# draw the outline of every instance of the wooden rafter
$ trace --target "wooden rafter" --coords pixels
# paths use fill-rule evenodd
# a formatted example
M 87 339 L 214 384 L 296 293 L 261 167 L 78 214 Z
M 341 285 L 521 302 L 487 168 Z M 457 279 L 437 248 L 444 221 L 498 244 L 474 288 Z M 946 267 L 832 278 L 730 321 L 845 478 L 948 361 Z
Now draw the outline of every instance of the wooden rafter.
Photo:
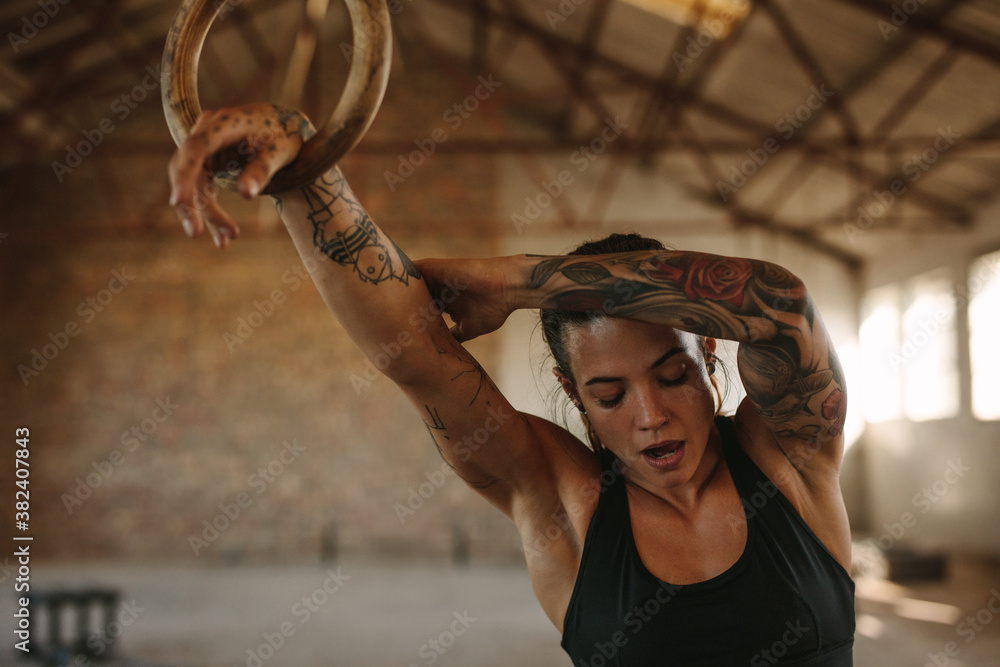
M 911 14 L 905 14 L 906 20 L 898 27 L 892 21 L 895 3 L 883 0 L 841 0 L 839 1 L 862 8 L 877 16 L 878 20 L 885 21 L 888 25 L 899 28 L 901 32 L 913 30 L 940 40 L 948 44 L 991 61 L 995 64 L 1000 64 L 1000 45 L 973 34 L 957 30 L 939 19 L 933 12 L 925 12 L 921 4 L 921 9 Z

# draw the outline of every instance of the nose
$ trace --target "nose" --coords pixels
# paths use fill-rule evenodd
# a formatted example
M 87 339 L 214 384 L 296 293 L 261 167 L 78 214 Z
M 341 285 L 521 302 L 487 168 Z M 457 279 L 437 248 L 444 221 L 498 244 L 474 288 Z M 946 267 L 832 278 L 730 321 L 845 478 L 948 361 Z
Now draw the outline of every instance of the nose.
M 662 397 L 653 387 L 647 387 L 637 393 L 637 405 L 636 424 L 639 429 L 645 431 L 653 431 L 666 425 L 670 422 L 671 414 Z

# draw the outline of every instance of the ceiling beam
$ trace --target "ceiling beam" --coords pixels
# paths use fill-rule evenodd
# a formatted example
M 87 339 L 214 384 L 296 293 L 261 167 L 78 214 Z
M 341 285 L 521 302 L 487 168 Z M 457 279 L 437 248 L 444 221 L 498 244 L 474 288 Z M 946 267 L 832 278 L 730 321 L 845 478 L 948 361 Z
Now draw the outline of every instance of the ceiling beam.
M 472 63 L 475 71 L 485 71 L 489 50 L 489 30 L 490 20 L 489 15 L 485 10 L 487 0 L 473 0 L 471 8 L 473 23 L 471 34 Z
M 579 57 L 581 45 L 570 39 L 543 29 L 516 13 L 502 12 L 491 6 L 487 6 L 487 10 L 493 22 L 523 35 L 529 36 L 546 44 L 548 49 L 557 54 L 561 53 L 569 57 Z M 593 64 L 607 68 L 624 82 L 651 89 L 661 84 L 661 80 L 657 77 L 638 70 L 626 63 L 622 62 L 596 50 L 591 57 Z M 730 123 L 741 129 L 751 129 L 765 133 L 770 131 L 767 125 L 721 105 L 694 98 L 684 97 L 681 102 L 694 105 L 702 112 Z M 438 4 L 460 11 L 467 11 L 470 5 L 463 0 L 433 0 Z
M 832 80 L 823 70 L 819 62 L 786 15 L 773 0 L 755 0 L 768 15 L 778 32 L 811 83 L 816 86 L 832 84 Z M 853 145 L 859 142 L 859 135 L 856 122 L 847 108 L 844 101 L 840 96 L 832 95 L 828 102 L 831 108 L 836 114 L 842 128 L 845 140 Z
M 723 201 L 709 193 L 715 188 L 714 184 L 720 180 L 711 151 L 698 142 L 693 129 L 685 123 L 684 134 L 693 140 L 695 163 L 705 178 L 707 185 L 706 190 L 687 188 L 696 197 L 715 207 L 720 207 L 724 209 L 736 227 L 752 226 L 792 239 L 839 261 L 852 270 L 858 270 L 863 262 L 861 258 L 819 238 L 808 228 L 793 226 L 777 221 L 772 213 L 753 211 L 741 205 L 733 198 Z
M 715 39 L 696 60 L 688 64 L 686 83 L 676 88 L 669 103 L 669 113 L 660 117 L 660 125 L 668 129 L 679 125 L 681 111 L 686 108 L 677 100 L 694 100 L 699 98 L 701 90 L 722 61 L 723 57 L 730 53 L 740 41 L 748 25 L 755 15 L 757 4 L 751 3 L 748 13 L 742 21 L 737 22 L 725 39 Z M 660 136 L 654 133 L 653 137 Z
M 585 85 L 586 79 L 603 27 L 608 12 L 613 0 L 597 0 L 590 13 L 587 17 L 583 36 L 581 40 L 581 47 L 573 64 L 570 85 L 570 90 L 581 90 Z M 568 98 L 562 112 L 563 120 L 561 125 L 564 132 L 571 132 L 574 118 L 573 114 L 574 106 Z
M 533 41 L 552 66 L 564 79 L 570 92 L 578 98 L 591 111 L 598 126 L 613 115 L 584 77 L 578 76 L 575 67 L 568 62 L 569 56 L 574 55 L 574 61 L 584 58 L 590 59 L 594 54 L 588 55 L 582 45 L 577 45 L 573 52 L 568 52 L 548 34 L 537 29 L 523 34 Z M 502 0 L 508 15 L 514 19 L 518 25 L 534 25 L 525 18 L 514 0 Z M 627 139 L 623 136 L 622 141 L 627 143 Z
M 943 41 L 967 52 L 987 59 L 996 64 L 1000 64 L 1000 45 L 972 34 L 958 31 L 922 9 L 912 14 L 903 14 L 908 18 L 898 26 L 893 23 L 892 17 L 898 3 L 881 0 L 839 0 L 841 2 L 858 7 L 878 16 L 881 21 L 892 27 L 898 27 L 901 31 L 914 30 Z
M 695 27 L 700 25 L 705 12 L 706 0 L 696 0 L 691 6 L 688 12 L 688 21 L 682 26 L 674 41 L 666 62 L 663 66 L 659 84 L 649 92 L 649 99 L 636 131 L 639 145 L 645 147 L 649 145 L 647 142 L 657 136 L 662 111 L 674 95 L 676 84 L 681 74 L 681 69 L 674 57 L 686 42 L 695 36 Z M 641 159 L 648 161 L 652 154 L 647 150 L 642 152 Z M 674 105 L 674 109 L 679 113 L 682 105 Z M 710 44 L 707 50 L 712 50 Z
M 880 57 L 849 79 L 837 92 L 832 101 L 836 103 L 818 110 L 799 129 L 797 137 L 808 142 L 809 128 L 819 123 L 832 109 L 837 112 L 842 124 L 846 116 L 854 129 L 853 120 L 843 112 L 849 100 L 913 46 L 917 41 L 914 33 L 906 33 L 890 43 Z M 799 52 L 799 61 L 808 74 L 825 80 L 825 76 L 785 17 L 773 4 L 765 0 L 768 12 L 792 49 Z M 807 148 L 805 156 L 799 160 L 805 174 L 793 173 L 774 189 L 768 199 L 768 203 L 774 206 L 766 210 L 777 210 L 797 192 L 808 181 L 806 177 L 816 164 L 808 159 L 810 155 L 829 155 L 828 151 L 817 153 Z M 860 185 L 860 197 L 866 196 L 875 185 L 859 176 L 872 173 L 855 163 L 856 153 L 852 151 L 840 152 L 849 175 Z M 909 100 L 913 103 L 908 107 L 902 107 L 899 99 L 887 116 L 899 122 L 928 91 L 914 87 L 901 96 L 901 100 Z M 940 21 L 960 5 L 963 0 L 944 0 L 927 11 Z M 939 78 L 937 68 L 926 74 L 925 83 L 931 84 Z M 858 144 L 867 141 L 857 135 L 857 130 L 853 129 L 854 135 L 853 142 Z M 885 139 L 880 132 L 876 132 L 877 141 Z M 958 208 L 950 205 L 947 210 Z
M 888 136 L 919 103 L 922 99 L 928 95 L 956 61 L 960 52 L 953 46 L 948 46 L 934 61 L 930 63 L 921 75 L 896 101 L 877 123 L 870 134 L 877 140 L 887 140 Z

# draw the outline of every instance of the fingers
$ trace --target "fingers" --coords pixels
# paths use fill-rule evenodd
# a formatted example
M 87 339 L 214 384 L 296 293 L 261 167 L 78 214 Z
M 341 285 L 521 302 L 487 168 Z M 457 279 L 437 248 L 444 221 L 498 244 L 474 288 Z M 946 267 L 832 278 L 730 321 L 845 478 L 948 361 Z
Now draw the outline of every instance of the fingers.
M 187 236 L 194 238 L 201 234 L 204 226 L 200 211 L 201 207 L 194 194 L 199 192 L 204 198 L 204 190 L 203 179 L 199 173 L 193 184 L 188 182 L 189 178 L 183 172 L 182 163 L 194 159 L 185 155 L 182 148 L 174 156 L 170 163 L 168 171 L 171 183 L 170 205 L 174 208 L 181 221 Z
M 239 236 L 239 227 L 218 203 L 217 199 L 213 197 L 206 204 L 205 212 L 215 245 L 221 249 L 225 248 L 229 242 L 235 239 Z
M 239 228 L 217 202 L 217 187 L 213 181 L 213 173 L 222 169 L 234 177 L 238 172 L 237 189 L 246 197 L 256 196 L 276 172 L 294 159 L 303 144 L 298 132 L 289 132 L 271 105 L 252 105 L 247 107 L 204 112 L 192 128 L 188 137 L 173 156 L 168 169 L 171 185 L 170 204 L 176 211 L 188 236 L 197 238 L 207 228 L 211 233 L 216 245 L 222 248 L 239 235 Z
M 239 191 L 244 197 L 249 198 L 257 196 L 264 186 L 279 169 L 283 166 L 273 161 L 255 160 L 247 164 L 244 168 L 237 183 Z
M 225 248 L 229 242 L 239 237 L 239 227 L 219 204 L 216 197 L 218 188 L 210 180 L 197 190 L 199 195 L 196 199 L 194 206 L 184 203 L 178 203 L 175 207 L 181 220 L 186 235 L 191 238 L 197 238 L 207 229 L 211 235 L 216 246 L 220 248 Z

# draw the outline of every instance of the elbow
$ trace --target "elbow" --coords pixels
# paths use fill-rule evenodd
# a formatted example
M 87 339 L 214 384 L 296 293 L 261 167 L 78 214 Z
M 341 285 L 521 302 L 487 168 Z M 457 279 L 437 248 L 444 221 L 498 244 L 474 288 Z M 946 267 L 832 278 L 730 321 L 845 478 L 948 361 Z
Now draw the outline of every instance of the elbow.
M 758 263 L 755 273 L 756 282 L 758 286 L 758 298 L 763 298 L 761 304 L 765 312 L 769 312 L 772 317 L 780 318 L 786 315 L 808 315 L 813 309 L 812 300 L 805 283 L 797 276 L 781 266 L 763 261 Z
M 747 342 L 756 343 L 772 342 L 781 335 L 781 331 L 790 326 L 800 328 L 805 321 L 811 327 L 815 308 L 811 297 L 803 281 L 789 271 L 778 265 L 762 261 L 754 261 L 754 273 L 751 279 L 753 287 L 746 291 L 753 296 L 750 316 L 743 319 Z
M 798 276 L 782 266 L 767 261 L 758 261 L 755 273 L 758 283 L 764 287 L 767 291 L 784 297 L 790 302 L 801 301 L 807 296 L 807 289 L 804 282 Z

